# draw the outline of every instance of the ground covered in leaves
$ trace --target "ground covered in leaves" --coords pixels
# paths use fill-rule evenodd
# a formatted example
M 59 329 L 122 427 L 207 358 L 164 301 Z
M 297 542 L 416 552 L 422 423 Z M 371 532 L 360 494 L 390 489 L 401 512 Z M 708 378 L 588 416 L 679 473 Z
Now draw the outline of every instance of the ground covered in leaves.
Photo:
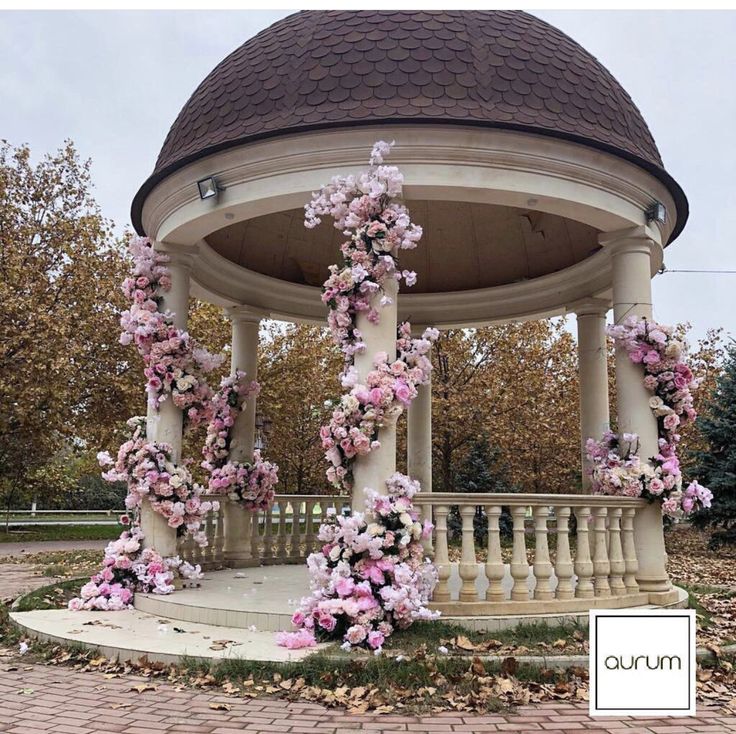
M 297 663 L 284 664 L 226 660 L 215 666 L 185 660 L 178 666 L 155 665 L 145 660 L 121 664 L 82 650 L 32 642 L 22 657 L 19 653 L 25 641 L 5 620 L 2 625 L 3 663 L 11 668 L 31 660 L 99 672 L 110 679 L 132 674 L 146 677 L 146 682 L 131 681 L 131 691 L 154 690 L 160 681 L 169 681 L 176 686 L 218 691 L 237 697 L 273 696 L 347 708 L 350 712 L 411 713 L 444 711 L 490 712 L 518 705 L 548 701 L 586 701 L 588 696 L 588 670 L 580 665 L 555 668 L 523 663 L 524 656 L 587 655 L 587 631 L 575 625 L 556 627 L 525 625 L 513 631 L 489 633 L 471 632 L 447 623 L 423 623 L 393 637 L 381 656 L 357 653 L 346 655 L 334 647 Z M 707 535 L 679 526 L 667 532 L 669 567 L 674 583 L 689 589 L 691 604 L 698 612 L 698 644 L 711 650 L 711 659 L 698 666 L 698 700 L 719 707 L 728 714 L 736 714 L 736 677 L 733 654 L 726 648 L 736 641 L 736 552 L 732 549 L 708 550 Z M 43 553 L 29 558 L 39 572 L 52 567 L 74 577 L 98 559 L 98 551 L 70 553 Z M 25 608 L 61 607 L 81 582 L 69 579 L 24 597 Z

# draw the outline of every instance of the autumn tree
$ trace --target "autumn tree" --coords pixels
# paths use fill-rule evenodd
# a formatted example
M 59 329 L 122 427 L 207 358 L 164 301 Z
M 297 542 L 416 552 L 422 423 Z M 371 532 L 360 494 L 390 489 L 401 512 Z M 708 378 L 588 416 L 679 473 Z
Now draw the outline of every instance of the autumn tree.
M 560 321 L 536 321 L 518 324 L 514 323 L 469 330 L 451 330 L 442 334 L 434 348 L 433 401 L 434 470 L 436 489 L 463 490 L 455 484 L 458 474 L 478 436 L 485 433 L 500 452 L 509 481 L 524 491 L 547 492 L 570 492 L 579 485 L 579 437 L 577 361 L 574 340 Z
M 0 145 L 0 396 L 0 490 L 8 500 L 26 487 L 26 480 L 64 447 L 106 444 L 121 419 L 140 411 L 143 400 L 139 368 L 118 343 L 117 313 L 123 303 L 119 285 L 125 268 L 121 243 L 113 238 L 110 221 L 104 219 L 91 196 L 90 161 L 81 161 L 71 142 L 34 164 L 28 146 L 14 148 L 4 141 Z
M 330 491 L 325 475 L 326 464 L 319 436 L 319 427 L 328 421 L 329 412 L 324 400 L 338 398 L 340 394 L 339 374 L 342 368 L 342 359 L 326 329 L 304 325 L 287 325 L 271 321 L 261 341 L 261 353 L 259 361 L 259 380 L 261 387 L 259 410 L 272 421 L 272 431 L 268 438 L 267 457 L 279 465 L 279 491 L 283 493 L 326 493 Z

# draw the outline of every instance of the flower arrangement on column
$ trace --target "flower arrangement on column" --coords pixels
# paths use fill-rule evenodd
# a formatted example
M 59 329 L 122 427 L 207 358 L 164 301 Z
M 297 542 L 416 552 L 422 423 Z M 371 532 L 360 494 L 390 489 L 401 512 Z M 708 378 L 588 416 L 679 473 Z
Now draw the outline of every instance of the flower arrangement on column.
M 130 301 L 130 308 L 121 314 L 122 333 L 119 341 L 125 345 L 133 343 L 143 358 L 149 404 L 156 408 L 170 396 L 177 407 L 183 409 L 186 420 L 192 425 L 196 425 L 206 418 L 206 408 L 212 393 L 204 375 L 222 364 L 223 355 L 213 355 L 194 341 L 188 333 L 174 326 L 172 313 L 161 311 L 162 294 L 170 290 L 171 280 L 166 264 L 170 260 L 167 255 L 156 252 L 147 238 L 131 238 L 129 250 L 133 263 L 132 274 L 123 281 L 122 291 Z
M 692 391 L 699 386 L 686 362 L 686 345 L 675 338 L 672 327 L 631 316 L 623 324 L 610 326 L 607 331 L 618 347 L 625 349 L 632 362 L 644 366 L 644 385 L 652 394 L 649 405 L 657 420 L 658 434 L 658 454 L 647 461 L 638 456 L 639 440 L 636 434 L 625 433 L 620 437 L 608 431 L 600 441 L 588 439 L 586 448 L 591 467 L 593 491 L 601 494 L 643 497 L 651 501 L 661 501 L 663 513 L 671 517 L 682 517 L 696 510 L 710 507 L 712 498 L 710 490 L 693 481 L 683 491 L 683 480 L 676 448 L 680 440 L 679 428 L 698 417 L 693 405 Z
M 201 527 L 208 512 L 219 509 L 218 503 L 203 500 L 204 488 L 194 482 L 186 461 L 178 464 L 173 461 L 171 446 L 146 439 L 146 418 L 136 417 L 129 420 L 130 436 L 120 447 L 115 460 L 105 451 L 97 455 L 100 465 L 108 469 L 102 477 L 111 482 L 123 481 L 127 484 L 126 508 L 129 513 L 121 517 L 121 523 L 130 527 L 107 546 L 102 570 L 93 576 L 78 598 L 71 600 L 70 609 L 120 609 L 130 606 L 134 590 L 164 594 L 173 591 L 175 577 L 194 579 L 201 577 L 201 568 L 182 561 L 179 557 L 164 558 L 152 548 L 144 549 L 140 517 L 143 499 L 147 498 L 152 509 L 163 516 L 179 536 L 191 535 L 201 547 L 207 546 L 207 538 Z M 168 256 L 156 252 L 147 238 L 132 238 L 129 244 L 132 267 L 131 275 L 124 280 L 122 288 L 131 306 L 121 314 L 121 344 L 134 344 L 143 359 L 149 405 L 156 410 L 169 396 L 184 413 L 186 424 L 191 427 L 210 417 L 219 406 L 204 375 L 222 363 L 223 356 L 211 354 L 196 343 L 188 333 L 174 326 L 174 314 L 162 311 L 162 294 L 171 289 L 171 278 L 167 266 Z
M 203 451 L 204 459 L 201 465 L 209 474 L 208 489 L 210 493 L 226 495 L 232 500 L 251 512 L 268 509 L 273 503 L 275 486 L 278 481 L 278 466 L 274 463 L 263 460 L 259 450 L 254 451 L 252 462 L 229 461 L 231 437 L 237 417 L 242 411 L 248 398 L 258 395 L 261 386 L 255 381 L 248 382 L 244 372 L 238 370 L 234 375 L 224 378 L 219 391 L 212 399 L 211 415 Z
M 372 325 L 380 321 L 380 308 L 392 303 L 385 287 L 389 281 L 403 281 L 410 286 L 416 282 L 416 273 L 399 269 L 398 252 L 416 247 L 422 235 L 421 227 L 413 223 L 405 206 L 396 200 L 402 194 L 403 176 L 397 167 L 383 164 L 392 144 L 381 141 L 372 146 L 369 169 L 358 176 L 338 176 L 321 189 L 305 207 L 305 227 L 316 227 L 325 215 L 333 217 L 334 225 L 348 237 L 342 246 L 343 264 L 331 266 L 321 297 L 328 308 L 328 325 L 346 360 L 341 379 L 345 393 L 333 406 L 330 422 L 321 428 L 320 435 L 328 464 L 327 477 L 338 489 L 352 487 L 354 458 L 366 455 L 380 447 L 381 430 L 410 404 L 417 393 L 416 386 L 427 382 L 431 368 L 429 353 L 438 331 L 428 328 L 420 339 L 413 339 L 409 322 L 400 325 L 397 336 L 397 358 L 391 361 L 386 351 L 373 355 L 371 370 L 361 379 L 353 359 L 366 348 L 356 320 L 361 312 Z M 311 595 L 304 599 L 291 620 L 299 631 L 278 633 L 277 643 L 291 648 L 315 645 L 317 639 L 342 639 L 345 650 L 357 645 L 380 652 L 385 639 L 397 628 L 408 627 L 415 620 L 436 617 L 426 607 L 437 580 L 436 568 L 425 558 L 421 540 L 431 532 L 431 524 L 421 525 L 411 499 L 419 489 L 419 483 L 402 474 L 386 477 L 386 494 L 378 494 L 373 487 L 367 493 L 366 512 L 344 517 L 332 514 L 319 530 L 322 550 L 308 557 Z

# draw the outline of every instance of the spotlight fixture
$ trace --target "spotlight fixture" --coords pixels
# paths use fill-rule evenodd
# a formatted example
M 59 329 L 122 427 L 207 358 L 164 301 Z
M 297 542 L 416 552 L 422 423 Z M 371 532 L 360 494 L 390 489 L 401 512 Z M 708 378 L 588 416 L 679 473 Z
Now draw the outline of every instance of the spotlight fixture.
M 649 207 L 645 212 L 647 222 L 656 222 L 662 224 L 664 224 L 666 220 L 666 207 L 660 202 L 656 201 L 649 206 Z
M 200 198 L 204 200 L 218 197 L 219 192 L 224 189 L 218 185 L 214 177 L 211 176 L 206 178 L 202 179 L 197 182 Z

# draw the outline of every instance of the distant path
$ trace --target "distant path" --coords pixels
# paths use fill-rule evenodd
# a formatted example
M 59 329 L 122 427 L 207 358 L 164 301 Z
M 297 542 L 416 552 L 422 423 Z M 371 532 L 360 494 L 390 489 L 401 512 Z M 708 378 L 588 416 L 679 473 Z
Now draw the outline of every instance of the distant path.
M 94 550 L 96 549 L 103 550 L 109 542 L 108 540 L 70 540 L 48 541 L 27 541 L 0 543 L 0 556 L 18 556 L 29 555 L 42 552 L 53 551 Z
M 115 518 L 107 519 L 73 520 L 13 520 L 9 522 L 10 527 L 25 527 L 48 526 L 78 526 L 101 525 L 118 525 L 119 521 Z

